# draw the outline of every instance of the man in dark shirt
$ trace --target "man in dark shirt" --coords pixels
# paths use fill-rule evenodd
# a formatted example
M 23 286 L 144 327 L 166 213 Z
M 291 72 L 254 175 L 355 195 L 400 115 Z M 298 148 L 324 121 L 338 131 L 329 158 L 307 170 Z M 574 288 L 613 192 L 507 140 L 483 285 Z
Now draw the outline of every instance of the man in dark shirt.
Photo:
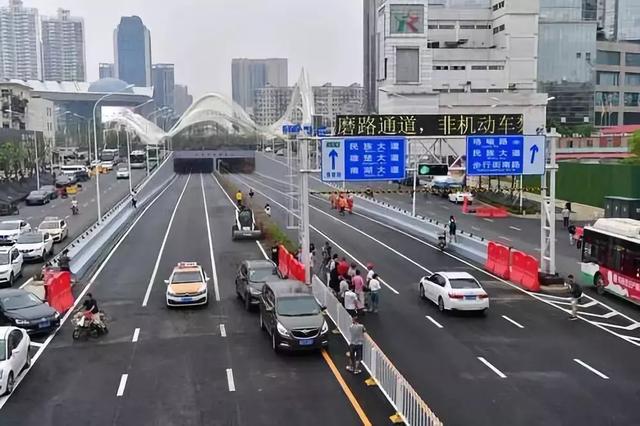
M 93 297 L 91 293 L 87 293 L 86 298 L 83 303 L 83 307 L 86 312 L 90 312 L 92 317 L 92 321 L 97 325 L 104 328 L 104 324 L 102 321 L 100 313 L 97 302 Z
M 582 290 L 579 284 L 575 282 L 574 275 L 568 275 L 567 280 L 567 284 L 568 284 L 571 297 L 571 311 L 570 320 L 578 320 L 577 311 L 579 300 L 582 295 Z

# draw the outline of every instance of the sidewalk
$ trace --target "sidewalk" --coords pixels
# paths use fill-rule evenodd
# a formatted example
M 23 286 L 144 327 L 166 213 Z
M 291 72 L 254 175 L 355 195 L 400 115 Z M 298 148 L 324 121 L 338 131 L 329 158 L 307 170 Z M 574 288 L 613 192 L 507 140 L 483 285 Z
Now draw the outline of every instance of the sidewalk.
M 571 221 L 595 221 L 596 219 L 604 217 L 604 209 L 577 203 L 571 201 Z M 522 197 L 529 200 L 541 203 L 542 199 L 541 195 L 539 194 L 524 192 Z M 561 211 L 565 206 L 566 200 L 556 200 L 556 211 Z M 559 213 L 555 213 L 559 220 L 561 217 Z

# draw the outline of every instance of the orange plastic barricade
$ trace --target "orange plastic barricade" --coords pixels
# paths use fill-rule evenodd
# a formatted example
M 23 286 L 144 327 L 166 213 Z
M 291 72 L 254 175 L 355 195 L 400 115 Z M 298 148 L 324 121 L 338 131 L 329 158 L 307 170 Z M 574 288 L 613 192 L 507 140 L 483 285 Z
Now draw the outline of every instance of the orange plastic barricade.
M 521 285 L 523 281 L 526 271 L 525 259 L 527 256 L 527 254 L 523 252 L 515 250 L 512 250 L 511 255 L 511 263 L 510 280 L 515 283 Z
M 495 207 L 489 206 L 491 207 L 480 207 L 476 208 L 476 216 L 483 217 L 491 217 L 500 218 L 507 217 L 508 213 L 506 209 L 502 208 Z
M 534 292 L 540 292 L 539 271 L 539 263 L 538 259 L 530 255 L 526 255 L 524 258 L 524 274 L 521 283 L 522 286 L 528 290 Z
M 485 263 L 485 269 L 502 278 L 509 279 L 510 273 L 510 249 L 504 245 L 491 241 L 488 243 L 487 254 L 487 259 Z
M 45 282 L 45 298 L 49 305 L 61 314 L 73 306 L 74 298 L 71 289 L 71 276 L 69 272 L 65 271 L 61 271 L 50 274 L 49 273 Z

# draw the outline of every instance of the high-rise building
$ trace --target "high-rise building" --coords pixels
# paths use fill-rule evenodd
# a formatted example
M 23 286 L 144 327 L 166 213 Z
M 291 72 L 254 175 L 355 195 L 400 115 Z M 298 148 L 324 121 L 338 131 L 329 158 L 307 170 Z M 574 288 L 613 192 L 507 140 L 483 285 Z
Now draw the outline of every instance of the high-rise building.
M 0 77 L 5 78 L 32 79 L 42 80 L 42 60 L 40 38 L 40 28 L 38 24 L 38 10 L 34 8 L 24 8 L 22 0 L 9 0 L 9 6 L 0 8 Z
M 174 64 L 154 64 L 152 67 L 152 79 L 154 91 L 155 107 L 168 107 L 174 109 L 175 104 L 174 91 L 175 87 L 174 68 Z
M 592 12 L 592 4 L 582 0 L 540 0 L 538 60 L 538 90 L 556 99 L 549 103 L 547 111 L 547 124 L 556 126 L 567 125 L 575 125 L 594 124 L 594 67 L 596 51 L 597 25 L 596 17 Z
M 115 67 L 113 63 L 100 63 L 99 66 L 99 77 L 100 79 L 107 78 L 116 78 Z
M 187 85 L 182 85 L 176 84 L 174 87 L 174 111 L 176 116 L 180 116 L 190 107 L 193 102 L 193 97 L 189 94 Z
M 640 41 L 640 1 L 636 0 L 617 0 L 616 17 L 616 39 L 620 41 Z
M 232 61 L 232 95 L 233 101 L 237 103 L 251 114 L 255 105 L 255 91 L 269 84 L 275 87 L 287 86 L 288 82 L 288 60 L 284 58 L 252 59 L 240 58 L 234 58 Z
M 44 72 L 44 79 L 58 81 L 86 81 L 85 42 L 85 32 L 83 19 L 78 17 L 72 17 L 69 10 L 59 9 L 56 17 L 42 17 L 42 44 Z
M 116 77 L 128 83 L 138 86 L 146 87 L 151 86 L 151 66 L 152 62 L 151 57 L 151 41 L 150 32 L 138 16 L 132 16 L 128 17 L 122 17 L 118 26 L 114 31 L 114 54 Z

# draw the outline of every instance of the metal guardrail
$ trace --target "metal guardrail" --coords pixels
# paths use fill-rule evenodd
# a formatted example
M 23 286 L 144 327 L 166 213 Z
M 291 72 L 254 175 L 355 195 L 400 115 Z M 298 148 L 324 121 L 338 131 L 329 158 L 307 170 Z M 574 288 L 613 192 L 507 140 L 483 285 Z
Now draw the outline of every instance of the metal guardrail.
M 411 426 L 439 426 L 444 425 L 386 356 L 370 336 L 366 333 L 363 348 L 363 364 L 382 392 L 393 406 L 404 423 Z M 317 300 L 326 308 L 326 312 L 335 324 L 347 342 L 349 342 L 349 327 L 352 322 L 351 317 L 333 293 L 318 277 L 314 276 L 312 282 L 313 293 Z

